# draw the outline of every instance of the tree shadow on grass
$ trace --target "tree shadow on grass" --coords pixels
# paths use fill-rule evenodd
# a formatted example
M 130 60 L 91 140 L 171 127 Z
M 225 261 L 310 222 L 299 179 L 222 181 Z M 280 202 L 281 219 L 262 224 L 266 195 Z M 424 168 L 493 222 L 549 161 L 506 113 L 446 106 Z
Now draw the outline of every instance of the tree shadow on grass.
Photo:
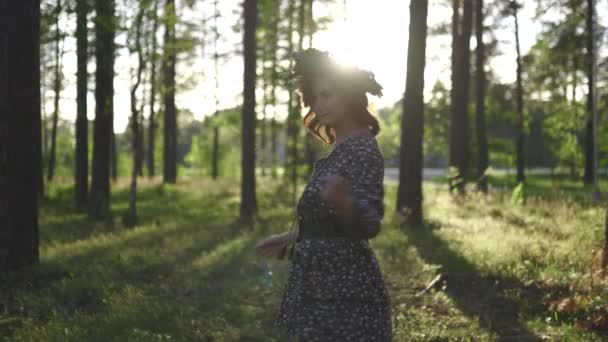
M 522 315 L 541 315 L 545 310 L 543 299 L 545 293 L 566 290 L 543 288 L 537 285 L 525 285 L 515 278 L 494 274 L 481 273 L 477 266 L 455 251 L 451 249 L 448 243 L 436 235 L 434 231 L 440 225 L 436 223 L 430 222 L 421 226 L 402 228 L 411 244 L 415 246 L 420 256 L 428 263 L 440 265 L 441 278 L 437 283 L 463 313 L 469 317 L 478 318 L 481 327 L 495 334 L 499 341 L 540 341 L 541 339 L 528 329 L 522 321 Z

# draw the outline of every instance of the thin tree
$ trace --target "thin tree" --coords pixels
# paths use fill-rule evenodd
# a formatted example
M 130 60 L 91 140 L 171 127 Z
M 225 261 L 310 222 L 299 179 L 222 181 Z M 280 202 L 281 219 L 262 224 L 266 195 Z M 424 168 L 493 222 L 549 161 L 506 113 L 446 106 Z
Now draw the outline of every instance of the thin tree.
M 56 158 L 56 150 L 57 130 L 59 111 L 59 103 L 61 95 L 62 83 L 62 69 L 63 43 L 64 39 L 59 26 L 60 18 L 63 9 L 61 0 L 57 0 L 54 12 L 55 26 L 55 53 L 54 76 L 53 86 L 54 96 L 54 107 L 52 119 L 51 142 L 50 152 L 47 167 L 47 180 L 51 182 L 54 177 Z
M 279 55 L 278 57 L 279 39 L 279 26 L 281 6 L 281 0 L 275 0 L 274 3 L 275 9 L 273 19 L 272 42 L 273 51 L 272 55 L 271 86 L 271 102 L 273 109 L 273 115 L 271 121 L 271 175 L 274 180 L 277 176 L 277 119 L 276 121 L 277 113 L 277 102 L 276 93 L 278 85 L 278 63 Z
M 155 102 L 157 94 L 157 84 L 158 80 L 156 75 L 157 69 L 157 55 L 158 43 L 156 37 L 158 29 L 158 5 L 160 0 L 153 0 L 152 13 L 151 11 L 152 21 L 152 31 L 150 35 L 151 43 L 147 45 L 152 47 L 149 53 L 150 65 L 150 86 L 149 103 L 148 136 L 147 161 L 148 173 L 149 177 L 153 177 L 155 174 L 155 144 L 156 126 L 155 117 L 156 111 L 155 106 Z
M 0 1 L 0 99 L 0 181 L 0 273 L 39 263 L 38 243 L 38 209 L 39 181 L 42 172 L 41 159 L 40 36 L 40 1 L 36 0 Z
M 175 79 L 176 57 L 175 25 L 176 19 L 175 0 L 166 0 L 165 9 L 164 57 L 163 58 L 163 87 L 164 109 L 164 142 L 163 156 L 164 164 L 163 181 L 166 183 L 175 183 L 177 176 L 177 115 L 175 101 Z
M 516 159 L 517 175 L 517 183 L 524 182 L 525 178 L 524 167 L 525 163 L 524 158 L 524 124 L 523 101 L 522 67 L 519 34 L 518 10 L 523 6 L 516 1 L 511 1 L 509 4 L 514 21 L 515 31 L 514 29 L 516 43 L 517 83 L 516 93 L 517 113 Z
M 240 211 L 241 219 L 245 222 L 250 222 L 257 208 L 255 192 L 256 185 L 255 180 L 255 115 L 256 99 L 255 95 L 256 81 L 256 44 L 257 10 L 257 0 L 244 0 L 244 31 L 243 40 L 244 62 L 244 81 L 242 115 L 242 159 L 241 200 Z
M 95 52 L 96 56 L 95 95 L 96 102 L 95 109 L 92 176 L 89 203 L 89 217 L 93 219 L 102 220 L 110 216 L 110 147 L 113 141 L 112 112 L 114 88 L 113 84 L 114 74 L 114 39 L 115 33 L 114 20 L 115 0 L 95 0 L 96 12 L 95 28 L 96 34 L 96 45 Z
M 297 28 L 298 32 L 298 51 L 303 50 L 304 44 L 304 39 L 308 31 L 308 27 L 307 23 L 308 19 L 308 0 L 301 0 L 298 9 L 298 24 Z M 308 175 L 312 174 L 314 164 L 314 160 L 311 160 L 312 150 L 312 144 L 311 146 L 312 139 L 305 137 L 304 142 L 304 157 L 308 169 L 306 174 Z
M 76 4 L 77 24 L 76 34 L 77 44 L 77 100 L 76 137 L 76 141 L 75 158 L 76 162 L 75 169 L 75 203 L 77 208 L 83 209 L 86 207 L 88 192 L 88 130 L 87 107 L 87 85 L 88 79 L 87 75 L 88 47 L 88 31 L 87 26 L 88 0 L 77 0 Z
M 288 112 L 286 133 L 287 145 L 287 157 L 285 169 L 286 169 L 285 176 L 289 177 L 289 181 L 292 186 L 292 202 L 295 206 L 297 193 L 297 163 L 298 159 L 297 140 L 297 135 L 298 131 L 297 124 L 298 115 L 295 109 L 293 91 L 288 91 Z M 287 52 L 289 59 L 289 70 L 293 69 L 293 60 L 292 56 L 294 52 L 293 36 L 294 22 L 295 0 L 289 0 L 287 9 L 288 31 L 287 37 L 288 45 Z M 292 89 L 289 84 L 286 84 L 288 90 Z
M 404 223 L 410 225 L 419 225 L 423 222 L 422 192 L 423 151 L 422 146 L 424 126 L 424 102 L 423 97 L 426 48 L 428 0 L 410 0 L 410 20 L 408 46 L 406 86 L 403 102 L 403 112 L 401 126 L 401 138 L 399 184 L 397 202 L 397 209 L 404 214 Z
M 586 33 L 586 66 L 588 82 L 587 105 L 587 114 L 585 134 L 585 146 L 584 150 L 585 160 L 584 183 L 597 185 L 595 171 L 595 151 L 596 147 L 595 138 L 595 124 L 597 112 L 595 97 L 596 90 L 595 87 L 596 80 L 595 63 L 596 56 L 595 45 L 595 38 L 596 34 L 594 25 L 595 19 L 595 0 L 587 0 Z
M 134 226 L 138 224 L 137 205 L 137 185 L 138 165 L 142 151 L 141 152 L 140 127 L 140 112 L 137 105 L 137 92 L 142 80 L 142 75 L 144 67 L 144 56 L 141 43 L 141 31 L 142 23 L 147 2 L 139 3 L 139 9 L 135 21 L 135 51 L 138 57 L 138 62 L 135 82 L 132 87 L 130 92 L 131 110 L 132 147 L 133 153 L 133 167 L 131 177 L 129 200 L 129 209 L 125 221 L 128 226 Z
M 215 83 L 214 96 L 214 104 L 215 110 L 213 116 L 213 130 L 212 163 L 212 178 L 215 179 L 219 176 L 219 126 L 217 121 L 219 117 L 219 97 L 218 97 L 220 89 L 219 78 L 219 58 L 218 43 L 220 36 L 218 25 L 218 19 L 220 15 L 218 9 L 218 0 L 214 0 L 214 12 L 213 19 L 214 23 L 213 27 L 214 39 L 214 79 Z
M 484 67 L 485 65 L 485 45 L 483 41 L 484 25 L 484 4 L 483 0 L 476 0 L 475 24 L 476 32 L 476 66 L 475 70 L 476 88 L 476 129 L 478 154 L 477 177 L 477 186 L 480 191 L 487 193 L 488 187 L 487 180 L 488 158 L 488 147 L 485 114 L 485 95 L 486 79 Z

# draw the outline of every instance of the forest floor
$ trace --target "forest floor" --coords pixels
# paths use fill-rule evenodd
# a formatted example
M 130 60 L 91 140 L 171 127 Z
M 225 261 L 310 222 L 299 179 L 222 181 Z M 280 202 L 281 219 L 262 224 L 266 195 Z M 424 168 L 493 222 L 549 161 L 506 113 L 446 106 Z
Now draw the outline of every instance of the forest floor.
M 52 186 L 40 209 L 40 265 L 0 278 L 0 340 L 13 341 L 287 341 L 272 324 L 288 273 L 288 262 L 258 258 L 253 247 L 260 238 L 289 229 L 294 208 L 285 189 L 265 177 L 257 181 L 259 214 L 251 230 L 238 221 L 240 182 L 233 180 L 213 181 L 195 176 L 173 185 L 161 185 L 159 179 L 141 179 L 138 204 L 141 225 L 127 229 L 120 218 L 128 207 L 128 179 L 121 179 L 113 185 L 112 202 L 113 220 L 94 224 L 72 208 L 73 189 L 68 182 Z M 608 282 L 597 276 L 599 250 L 603 243 L 604 202 L 593 204 L 578 182 L 562 179 L 530 178 L 525 205 L 515 204 L 509 184 L 504 178 L 490 179 L 496 185 L 487 197 L 473 192 L 461 200 L 450 196 L 443 181 L 425 182 L 425 226 L 403 229 L 395 212 L 396 185 L 385 185 L 386 212 L 381 234 L 370 242 L 377 256 L 391 297 L 394 341 L 537 341 L 598 341 L 608 339 Z M 438 275 L 441 279 L 429 291 L 423 291 Z M 265 279 L 264 269 L 273 273 Z

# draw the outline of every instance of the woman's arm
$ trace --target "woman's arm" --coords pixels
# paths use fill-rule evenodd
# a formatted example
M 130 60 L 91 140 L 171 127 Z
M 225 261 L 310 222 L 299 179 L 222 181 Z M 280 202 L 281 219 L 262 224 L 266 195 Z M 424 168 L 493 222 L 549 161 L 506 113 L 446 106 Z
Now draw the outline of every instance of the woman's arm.
M 370 239 L 376 236 L 380 231 L 381 223 L 384 213 L 384 205 L 383 201 L 384 193 L 383 181 L 384 177 L 384 159 L 374 139 L 366 139 L 355 142 L 349 151 L 351 158 L 347 161 L 343 171 L 347 182 L 350 186 L 350 196 L 346 196 L 344 201 L 336 204 L 336 215 L 340 223 L 345 226 L 346 233 L 356 237 Z

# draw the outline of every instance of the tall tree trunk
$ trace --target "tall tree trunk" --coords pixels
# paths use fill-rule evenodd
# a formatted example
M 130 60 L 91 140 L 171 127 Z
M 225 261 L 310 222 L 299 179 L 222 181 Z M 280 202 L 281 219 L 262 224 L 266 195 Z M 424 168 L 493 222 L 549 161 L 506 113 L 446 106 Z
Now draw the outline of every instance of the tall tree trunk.
M 588 85 L 587 108 L 587 114 L 585 134 L 585 167 L 583 180 L 587 184 L 595 183 L 595 144 L 594 140 L 595 136 L 594 118 L 596 114 L 595 90 L 595 74 L 594 70 L 595 60 L 595 37 L 594 16 L 595 0 L 587 0 L 586 36 L 586 57 Z
M 285 176 L 289 177 L 289 181 L 292 186 L 292 202 L 295 206 L 297 199 L 297 167 L 298 161 L 297 138 L 298 131 L 297 120 L 299 116 L 295 109 L 293 91 L 288 91 L 288 111 L 286 137 L 287 149 L 287 160 L 285 170 Z M 295 0 L 289 0 L 287 11 L 288 19 L 288 52 L 287 50 L 288 56 L 292 56 L 294 51 L 293 36 L 294 21 L 293 14 L 295 10 Z M 293 59 L 290 57 L 289 66 L 289 70 L 292 70 L 293 66 Z M 291 87 L 288 83 L 287 88 Z
M 113 112 L 111 115 L 111 125 L 110 123 L 111 131 L 111 150 L 110 154 L 111 158 L 111 176 L 113 181 L 115 182 L 117 181 L 118 173 L 118 153 L 116 143 L 116 135 L 114 131 L 113 118 Z
M 306 24 L 301 33 L 304 35 L 305 31 L 308 35 L 308 38 L 310 47 L 312 47 L 313 31 L 314 24 L 313 21 L 313 15 L 312 10 L 313 0 L 302 0 L 302 7 L 301 11 L 304 11 Z M 312 136 L 308 136 L 305 141 L 305 157 L 308 167 L 308 175 L 311 175 L 314 169 L 315 157 L 314 150 L 312 144 L 313 140 Z M 303 45 L 299 48 L 303 49 Z
M 36 0 L 0 1 L 0 96 L 3 100 L 0 104 L 0 273 L 39 263 L 38 244 L 38 200 L 41 172 L 41 144 L 40 53 L 40 1 Z
M 263 116 L 260 125 L 260 148 L 259 163 L 261 170 L 261 174 L 264 178 L 266 176 L 267 160 L 268 153 L 267 152 L 268 143 L 267 140 L 267 119 L 268 115 L 267 112 L 267 108 L 269 103 L 268 88 L 269 88 L 267 83 L 264 79 L 263 85 L 262 112 Z M 262 60 L 260 64 L 262 64 L 262 75 L 266 75 L 266 68 L 263 66 L 268 52 L 264 51 L 262 53 Z M 265 76 L 261 77 L 264 78 Z
M 155 107 L 157 79 L 156 73 L 157 69 L 157 41 L 156 36 L 158 28 L 158 5 L 160 0 L 153 0 L 154 3 L 152 16 L 153 24 L 151 39 L 151 46 L 150 60 L 151 64 L 150 69 L 150 99 L 149 110 L 150 114 L 149 116 L 147 160 L 148 174 L 152 178 L 155 174 L 155 137 L 156 131 L 155 114 L 156 112 Z
M 219 11 L 218 10 L 218 0 L 214 0 L 214 5 L 214 77 L 215 81 L 214 100 L 215 112 L 214 110 L 213 130 L 212 161 L 212 178 L 217 179 L 219 172 L 219 126 L 217 123 L 219 112 L 219 62 L 218 42 L 220 37 L 218 26 Z
M 88 46 L 87 20 L 88 8 L 87 0 L 77 0 L 76 4 L 77 22 L 76 38 L 77 40 L 77 103 L 76 134 L 76 154 L 75 158 L 76 162 L 75 169 L 75 203 L 77 208 L 82 209 L 86 207 L 88 192 L 88 130 L 87 107 L 87 84 L 88 80 L 87 73 L 87 66 L 88 56 L 87 52 Z
M 516 152 L 517 180 L 518 183 L 525 181 L 524 164 L 525 166 L 524 151 L 524 137 L 523 96 L 522 73 L 521 53 L 520 51 L 519 34 L 518 11 L 521 7 L 516 1 L 512 1 L 511 5 L 515 26 L 515 34 L 517 58 L 517 91 L 516 95 L 518 120 L 517 125 Z
M 62 10 L 62 5 L 61 0 L 58 0 L 55 8 L 55 54 L 54 77 L 54 83 L 53 87 L 54 93 L 54 108 L 52 121 L 51 142 L 51 146 L 47 168 L 47 180 L 52 182 L 54 175 L 56 160 L 56 150 L 57 130 L 59 110 L 59 102 L 61 93 L 62 81 L 62 56 L 63 52 L 61 47 L 63 38 L 62 37 L 59 25 L 60 17 Z
M 308 12 L 310 0 L 300 0 L 300 3 L 298 13 L 298 50 L 302 51 L 304 47 L 304 39 L 307 34 L 309 30 L 309 26 L 307 22 L 309 18 Z M 313 171 L 314 165 L 314 159 L 312 147 L 312 136 L 305 136 L 304 143 L 304 157 L 308 169 L 307 171 L 307 175 L 311 175 Z M 300 107 L 300 102 L 296 107 L 299 113 Z
M 243 98 L 242 121 L 242 160 L 241 201 L 240 211 L 241 219 L 245 222 L 251 222 L 253 215 L 257 211 L 255 173 L 255 112 L 256 100 L 255 96 L 256 80 L 256 38 L 257 16 L 257 0 L 245 0 L 244 5 L 244 33 L 243 40 L 244 62 L 244 83 Z
M 278 35 L 280 16 L 281 4 L 281 0 L 275 0 L 274 4 L 275 8 L 273 20 L 272 42 L 273 50 L 272 56 L 271 89 L 271 102 L 273 109 L 273 115 L 271 121 L 271 175 L 274 180 L 277 176 L 277 123 L 276 119 L 277 113 L 276 88 L 277 90 L 279 76 L 278 75 L 278 65 L 279 33 Z
M 423 155 L 422 145 L 424 126 L 424 102 L 423 98 L 424 84 L 424 76 L 426 48 L 428 0 L 410 0 L 410 20 L 407 65 L 406 86 L 403 104 L 403 112 L 401 126 L 400 166 L 397 205 L 398 211 L 404 214 L 404 223 L 410 225 L 418 225 L 422 223 L 423 219 L 422 198 L 423 200 L 422 187 Z
M 457 52 L 460 47 L 459 43 L 460 31 L 460 16 L 461 0 L 452 0 L 451 47 L 451 75 L 450 104 L 449 151 L 449 164 L 450 168 L 458 169 L 458 158 L 459 148 L 458 144 L 459 134 L 462 130 L 460 127 L 460 119 L 457 112 L 458 105 L 457 86 L 459 79 L 459 69 L 461 64 L 458 59 L 461 55 Z M 449 174 L 449 190 L 452 192 L 460 180 L 461 175 L 453 174 Z
M 476 7 L 476 71 L 476 122 L 478 153 L 477 182 L 478 189 L 486 194 L 488 189 L 487 179 L 488 159 L 488 146 L 486 129 L 485 110 L 485 95 L 486 79 L 484 67 L 485 67 L 485 45 L 483 41 L 484 26 L 484 7 L 483 0 L 476 0 Z
M 135 82 L 132 87 L 130 92 L 131 110 L 132 145 L 133 155 L 133 165 L 131 177 L 129 200 L 129 209 L 125 222 L 127 226 L 133 226 L 137 225 L 139 221 L 137 213 L 137 182 L 138 168 L 141 154 L 140 141 L 140 114 L 137 105 L 137 91 L 141 83 L 144 64 L 144 58 L 141 43 L 141 29 L 145 7 L 145 2 L 139 4 L 139 11 L 135 20 L 135 49 L 138 56 L 138 63 Z
M 604 244 L 602 253 L 601 264 L 602 272 L 604 276 L 608 275 L 608 203 L 604 214 L 605 221 L 604 224 L 604 229 L 605 233 L 604 238 Z
M 115 0 L 95 0 L 97 17 L 95 21 L 96 39 L 96 78 L 95 97 L 96 101 L 95 110 L 93 152 L 92 176 L 89 203 L 89 217 L 98 220 L 102 220 L 110 217 L 110 168 L 111 146 L 113 142 L 112 112 L 114 88 L 113 84 L 114 72 L 114 39 L 115 33 L 114 20 Z
M 470 40 L 472 28 L 472 1 L 468 0 L 462 1 L 458 0 L 454 0 L 453 11 L 452 38 L 453 36 L 452 69 L 451 110 L 452 114 L 450 125 L 450 165 L 457 170 L 457 174 L 450 181 L 450 190 L 458 189 L 459 193 L 463 193 L 465 188 L 469 158 L 469 117 L 468 112 L 469 92 L 470 70 Z M 462 6 L 462 18 L 460 15 L 460 9 Z
M 175 29 L 176 14 L 175 5 L 175 0 L 166 0 L 165 11 L 165 22 L 163 70 L 163 78 L 164 90 L 163 94 L 164 102 L 164 154 L 164 164 L 163 181 L 166 183 L 176 183 L 177 175 L 177 116 L 175 104 L 175 68 L 176 62 Z

